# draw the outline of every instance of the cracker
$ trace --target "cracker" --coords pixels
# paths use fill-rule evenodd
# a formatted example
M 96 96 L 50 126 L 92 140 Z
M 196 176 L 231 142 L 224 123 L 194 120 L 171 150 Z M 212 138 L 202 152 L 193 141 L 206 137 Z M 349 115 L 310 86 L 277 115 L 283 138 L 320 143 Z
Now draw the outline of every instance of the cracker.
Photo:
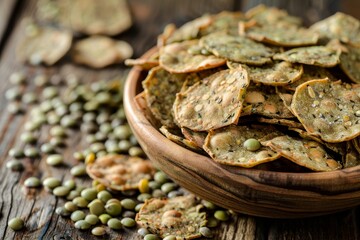
M 149 70 L 159 65 L 159 52 L 158 50 L 146 58 L 130 59 L 129 58 L 124 61 L 125 65 L 133 67 L 134 66 L 138 66 L 145 70 Z
M 213 17 L 209 15 L 205 15 L 200 17 L 186 23 L 179 28 L 172 32 L 165 42 L 167 44 L 175 42 L 179 42 L 187 40 L 190 40 L 198 38 L 201 30 L 202 29 L 208 26 L 212 23 L 213 19 Z
M 293 112 L 309 133 L 313 135 L 318 136 L 323 140 L 327 142 L 340 142 L 350 140 L 360 135 L 360 85 L 343 84 L 339 81 L 333 82 L 326 79 L 320 79 L 307 82 L 301 85 L 296 89 L 291 106 Z
M 112 64 L 119 63 L 132 56 L 133 50 L 131 46 L 127 43 L 123 41 L 117 41 L 107 37 L 103 36 L 93 36 L 82 40 L 76 43 L 73 48 L 73 61 L 80 64 L 84 64 L 91 67 L 96 68 L 102 68 Z
M 360 47 L 357 47 L 347 46 L 348 52 L 342 52 L 340 56 L 340 67 L 351 80 L 356 83 L 360 83 Z
M 194 195 L 188 195 L 186 196 L 181 196 L 168 199 L 162 199 L 154 198 L 146 200 L 136 217 L 137 223 L 142 227 L 146 228 L 151 232 L 163 238 L 169 235 L 175 235 L 177 239 L 193 239 L 201 237 L 199 230 L 202 227 L 206 226 L 207 221 L 205 212 L 201 212 L 202 207 Z
M 160 50 L 160 55 L 159 62 L 162 67 L 168 71 L 174 73 L 184 73 L 195 72 L 213 68 L 220 66 L 225 64 L 226 60 L 212 55 L 203 55 L 195 53 L 190 52 L 191 48 L 198 46 L 198 40 L 192 40 L 179 43 L 174 43 L 167 45 Z
M 59 30 L 54 28 L 48 27 L 41 27 L 33 23 L 24 24 L 27 29 L 31 28 L 31 32 L 30 30 L 25 31 L 25 35 L 17 47 L 17 52 L 16 50 L 17 57 L 20 61 L 29 63 L 33 65 L 37 65 L 43 63 L 47 65 L 52 65 L 59 61 L 69 50 L 71 46 L 72 38 L 71 32 L 63 30 Z
M 313 24 L 309 29 L 313 31 L 319 33 L 321 37 L 324 37 L 330 39 L 337 39 L 343 42 L 352 44 L 360 47 L 360 21 L 353 17 L 344 13 L 338 12 L 333 15 L 327 18 Z
M 246 66 L 249 76 L 250 80 L 256 83 L 260 83 L 265 85 L 278 86 L 282 86 L 287 85 L 294 82 L 300 78 L 303 72 L 303 68 L 301 64 L 296 64 L 283 61 L 275 62 L 258 67 L 254 66 Z M 228 61 L 227 64 L 230 68 L 236 68 L 237 63 L 232 62 Z
M 346 153 L 343 157 L 344 168 L 347 168 L 356 166 L 360 165 L 360 155 L 355 146 L 353 141 L 349 141 L 347 142 L 346 143 Z
M 216 56 L 229 60 L 236 62 L 252 65 L 262 65 L 271 62 L 271 58 L 274 54 L 273 50 L 267 47 L 260 43 L 256 43 L 256 42 L 243 36 L 232 36 L 227 34 L 223 32 L 215 32 L 217 33 L 210 34 L 200 39 L 200 44 Z
M 134 189 L 138 189 L 138 184 L 141 179 L 152 179 L 155 172 L 155 170 L 151 165 L 150 161 L 137 157 L 132 157 L 125 155 L 106 155 L 106 156 L 99 158 L 93 163 L 87 165 L 87 172 L 91 178 L 98 181 L 107 187 L 113 190 L 122 191 Z
M 297 86 L 301 85 L 301 84 L 311 80 L 318 79 L 323 79 L 327 78 L 331 80 L 337 80 L 327 69 L 315 66 L 308 65 L 304 65 L 303 68 L 303 73 L 300 78 L 296 81 L 288 85 L 286 85 L 283 87 L 289 90 L 295 91 Z
M 205 142 L 205 140 L 207 136 L 208 132 L 203 132 L 193 131 L 187 128 L 181 128 L 181 131 L 185 138 L 197 146 L 202 149 Z
M 243 110 L 241 116 L 247 115 L 256 114 L 269 117 L 280 118 L 293 118 L 294 116 L 290 110 L 286 107 L 281 99 L 277 93 L 275 87 L 260 85 L 250 84 L 245 95 L 243 106 Z
M 199 148 L 194 142 L 190 141 L 182 136 L 182 131 L 181 133 L 180 129 L 170 129 L 165 126 L 163 126 L 158 130 L 165 135 L 165 137 L 181 146 L 182 146 L 191 150 L 199 151 L 203 148 Z
M 311 141 L 302 139 L 298 139 L 288 136 L 281 136 L 262 142 L 262 144 L 269 147 L 274 151 L 278 152 L 282 156 L 290 160 L 299 165 L 310 169 L 314 171 L 330 171 L 340 169 L 342 168 L 341 164 L 334 160 L 325 150 L 323 146 L 319 143 L 315 141 Z
M 212 24 L 202 29 L 201 30 L 200 35 L 203 36 L 207 35 L 211 33 L 222 31 L 226 31 L 228 33 L 232 35 L 237 35 L 238 29 L 238 22 L 243 21 L 246 19 L 246 18 L 242 12 L 235 12 L 223 11 L 213 16 L 213 20 Z
M 195 131 L 205 131 L 218 128 L 232 124 L 236 124 L 240 115 L 245 94 L 249 81 L 246 69 L 240 69 L 233 70 L 223 70 L 212 75 L 195 84 L 186 91 L 182 93 L 177 94 L 173 109 L 176 122 L 182 127 L 186 127 Z
M 210 131 L 205 141 L 204 150 L 217 162 L 223 164 L 250 168 L 262 163 L 272 161 L 280 157 L 279 154 L 266 147 L 262 147 L 256 151 L 248 151 L 243 145 L 246 140 L 252 138 L 260 140 L 262 138 L 266 137 L 270 132 L 275 133 L 276 129 L 266 126 L 236 126 L 232 125 L 216 130 Z
M 284 126 L 294 128 L 304 129 L 303 128 L 302 124 L 291 119 L 282 119 L 270 118 L 272 119 L 261 117 L 259 117 L 255 119 L 257 122 L 270 124 Z
M 318 34 L 315 33 L 304 28 L 292 27 L 282 28 L 284 27 L 271 26 L 265 25 L 267 26 L 259 26 L 251 27 L 246 29 L 246 36 L 254 40 L 265 43 L 278 46 L 289 47 L 295 47 L 311 45 L 315 45 L 318 40 Z
M 355 138 L 351 140 L 355 149 L 358 153 L 359 155 L 360 153 L 360 137 L 356 137 L 358 138 Z
M 300 63 L 309 65 L 313 65 L 323 67 L 333 67 L 337 65 L 340 61 L 340 51 L 336 51 L 328 47 L 324 46 L 312 46 L 308 47 L 294 48 L 282 53 L 274 54 L 273 59 L 278 60 L 282 60 L 294 63 Z
M 91 0 L 41 0 L 38 4 L 37 16 L 42 20 L 54 22 L 63 27 L 70 29 L 75 32 L 84 33 L 90 35 L 108 35 L 113 36 L 125 31 L 126 30 L 131 27 L 132 23 L 131 15 L 126 0 L 109 0 L 105 1 Z
M 188 75 L 184 74 L 172 74 L 160 67 L 155 67 L 149 72 L 147 77 L 142 83 L 146 96 L 147 103 L 152 113 L 161 123 L 161 124 L 171 128 L 177 127 L 174 121 L 172 110 L 172 107 L 175 100 L 176 95 L 181 89 Z

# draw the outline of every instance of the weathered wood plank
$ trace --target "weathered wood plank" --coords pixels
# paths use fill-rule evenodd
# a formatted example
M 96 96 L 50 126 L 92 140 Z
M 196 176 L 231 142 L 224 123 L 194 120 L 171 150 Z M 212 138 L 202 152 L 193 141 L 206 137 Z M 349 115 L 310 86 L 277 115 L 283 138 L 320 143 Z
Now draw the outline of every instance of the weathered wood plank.
M 15 17 L 16 14 L 15 9 L 18 2 L 18 0 L 3 0 L 1 1 L 0 2 L 0 54 L 3 47 L 6 36 L 5 36 L 11 21 L 12 17 Z

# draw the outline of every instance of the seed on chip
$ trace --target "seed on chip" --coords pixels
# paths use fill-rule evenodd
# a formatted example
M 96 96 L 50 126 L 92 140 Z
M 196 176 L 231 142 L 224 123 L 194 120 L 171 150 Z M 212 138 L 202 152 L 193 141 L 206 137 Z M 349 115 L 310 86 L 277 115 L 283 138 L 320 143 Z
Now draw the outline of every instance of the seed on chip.
M 89 175 L 92 179 L 97 180 L 108 188 L 119 191 L 123 191 L 133 189 L 138 189 L 138 184 L 141 179 L 151 179 L 155 173 L 155 169 L 151 165 L 150 161 L 137 157 L 132 157 L 125 155 L 106 155 L 106 156 L 99 158 L 92 164 L 88 164 L 86 170 Z
M 313 135 L 318 136 L 323 140 L 327 142 L 341 142 L 350 140 L 360 135 L 360 114 L 356 114 L 360 109 L 360 86 L 343 83 L 341 81 L 333 82 L 326 79 L 317 79 L 305 83 L 296 88 L 291 106 L 293 112 L 309 133 Z
M 342 168 L 341 164 L 336 161 L 329 155 L 321 144 L 315 141 L 311 141 L 302 139 L 298 139 L 288 136 L 281 136 L 262 142 L 262 144 L 269 147 L 274 151 L 278 152 L 282 156 L 299 165 L 310 169 L 314 171 L 330 171 L 340 169 Z
M 240 115 L 246 89 L 249 84 L 249 80 L 246 70 L 241 68 L 236 69 L 231 69 L 220 71 L 206 78 L 190 87 L 188 90 L 182 93 L 177 93 L 173 108 L 175 120 L 182 127 L 186 127 L 195 131 L 205 131 L 218 128 L 232 124 L 236 124 Z
M 163 238 L 169 235 L 175 235 L 177 239 L 193 239 L 201 237 L 199 230 L 202 227 L 206 226 L 207 221 L 206 217 L 206 213 L 200 210 L 204 207 L 199 202 L 194 195 L 188 195 L 186 196 L 181 196 L 168 199 L 162 199 L 154 198 L 146 200 L 136 217 L 137 223 L 142 227 L 146 228 L 151 232 L 158 235 L 159 237 Z
M 17 47 L 17 56 L 20 61 L 29 63 L 33 65 L 38 65 L 42 63 L 48 65 L 52 65 L 59 61 L 68 51 L 70 49 L 72 40 L 72 36 L 71 32 L 64 30 L 60 30 L 50 27 L 41 27 L 33 23 L 27 23 L 26 26 L 25 36 L 24 37 Z
M 308 47 L 293 48 L 283 53 L 274 54 L 273 59 L 278 60 L 282 60 L 294 63 L 300 63 L 309 65 L 313 65 L 323 67 L 333 67 L 337 65 L 340 61 L 340 51 L 336 51 L 328 47 L 324 46 L 312 46 Z
M 102 68 L 112 64 L 119 63 L 132 56 L 133 50 L 131 46 L 127 43 L 123 41 L 117 41 L 107 37 L 103 36 L 93 36 L 75 43 L 73 50 L 73 58 L 74 62 L 87 65 L 94 68 Z
M 205 48 L 216 56 L 230 60 L 236 62 L 252 65 L 262 65 L 271 62 L 271 58 L 274 54 L 273 50 L 260 43 L 254 41 L 243 36 L 235 36 L 229 35 L 223 32 L 217 32 L 208 35 L 200 39 L 200 45 L 204 46 Z
M 191 48 L 198 46 L 198 40 L 191 40 L 178 43 L 174 43 L 164 46 L 160 51 L 160 55 L 159 62 L 162 67 L 168 71 L 172 73 L 184 73 L 201 71 L 202 70 L 214 68 L 225 64 L 226 60 L 212 55 L 203 55 L 200 53 L 194 53 L 190 52 Z
M 230 126 L 215 130 L 209 132 L 204 145 L 204 150 L 217 162 L 223 164 L 250 168 L 262 163 L 272 161 L 280 157 L 279 154 L 267 147 L 262 147 L 255 151 L 250 151 L 244 146 L 244 142 L 248 139 L 255 139 L 259 140 L 269 135 L 269 132 L 276 132 L 275 128 L 260 126 L 236 126 L 232 125 Z M 277 135 L 282 135 L 279 131 Z
M 280 86 L 291 84 L 297 80 L 301 77 L 303 72 L 303 68 L 301 64 L 296 64 L 284 61 L 275 62 L 261 66 L 246 66 L 249 75 L 250 81 L 257 83 L 261 83 L 265 85 Z M 238 67 L 239 63 L 228 61 L 227 64 L 230 69 L 234 69 Z

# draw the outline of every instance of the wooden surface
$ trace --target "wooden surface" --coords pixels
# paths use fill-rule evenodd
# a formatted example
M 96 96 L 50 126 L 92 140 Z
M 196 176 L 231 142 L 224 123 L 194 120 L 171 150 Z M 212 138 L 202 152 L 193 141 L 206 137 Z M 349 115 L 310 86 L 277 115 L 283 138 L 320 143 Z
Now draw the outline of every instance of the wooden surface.
M 63 200 L 59 200 L 42 190 L 26 190 L 23 186 L 23 181 L 32 174 L 42 178 L 50 175 L 70 179 L 69 168 L 56 169 L 47 167 L 42 158 L 33 160 L 25 159 L 26 171 L 19 173 L 11 172 L 5 168 L 6 161 L 10 159 L 7 155 L 8 150 L 15 145 L 20 147 L 19 135 L 29 114 L 12 117 L 6 110 L 7 103 L 3 94 L 10 86 L 8 78 L 11 73 L 19 70 L 26 71 L 30 77 L 40 72 L 65 74 L 71 72 L 75 73 L 87 81 L 95 81 L 101 79 L 109 79 L 125 73 L 127 69 L 122 66 L 118 66 L 99 71 L 92 70 L 88 68 L 72 65 L 68 58 L 51 68 L 40 67 L 36 68 L 24 66 L 17 62 L 15 56 L 15 49 L 21 35 L 20 21 L 24 18 L 34 16 L 36 0 L 19 1 L 20 4 L 16 4 L 16 0 L 1 0 L 0 5 L 0 39 L 7 39 L 4 43 L 0 45 L 0 113 L 0 176 L 0 239 L 59 239 L 99 239 L 91 235 L 86 231 L 79 231 L 74 228 L 70 221 L 57 216 L 54 212 L 56 206 L 63 204 Z M 356 208 L 332 215 L 299 220 L 277 220 L 246 216 L 240 214 L 230 221 L 215 230 L 215 239 L 224 240 L 263 239 L 360 239 L 360 208 Z M 239 1 L 213 0 L 166 0 L 161 1 L 147 0 L 130 0 L 130 4 L 135 22 L 133 27 L 127 32 L 119 36 L 119 38 L 129 41 L 135 49 L 135 55 L 139 56 L 156 42 L 155 37 L 168 22 L 174 22 L 178 25 L 207 12 L 217 12 L 221 10 L 231 10 L 240 6 Z M 75 164 L 71 156 L 73 152 L 86 146 L 80 135 L 75 135 L 67 143 L 69 147 L 63 152 L 69 165 Z M 7 221 L 14 216 L 22 216 L 26 222 L 26 229 L 16 233 L 7 227 Z M 107 239 L 141 239 L 134 230 L 123 230 L 117 233 L 111 232 Z M 79 179 L 77 183 L 90 184 L 90 179 Z M 40 144 L 45 141 L 46 135 L 42 134 L 39 141 Z M 28 89 L 34 89 L 34 85 L 30 84 Z

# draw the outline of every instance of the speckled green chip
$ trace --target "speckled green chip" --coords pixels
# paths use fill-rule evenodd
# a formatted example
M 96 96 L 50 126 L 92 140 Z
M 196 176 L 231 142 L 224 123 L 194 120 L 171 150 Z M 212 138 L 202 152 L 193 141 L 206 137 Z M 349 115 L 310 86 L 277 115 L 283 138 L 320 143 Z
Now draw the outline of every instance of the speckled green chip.
M 189 89 L 184 92 L 177 94 L 173 109 L 176 122 L 182 127 L 186 127 L 195 131 L 205 131 L 218 128 L 232 124 L 236 124 L 240 115 L 245 94 L 249 81 L 246 70 L 240 68 L 232 71 L 231 69 L 220 71 L 206 78 L 190 87 Z
M 323 67 L 333 67 L 337 65 L 340 61 L 340 51 L 336 51 L 328 47 L 324 46 L 312 46 L 308 47 L 294 48 L 282 53 L 274 54 L 273 59 L 278 60 L 282 60 L 295 63 L 300 63 L 309 65 L 313 65 Z
M 215 161 L 222 164 L 238 166 L 250 168 L 262 163 L 272 161 L 280 157 L 279 154 L 266 147 L 261 146 L 257 151 L 250 151 L 244 146 L 244 142 L 248 139 L 255 139 L 259 141 L 271 133 L 276 132 L 275 128 L 267 126 L 236 126 L 232 125 L 227 127 L 215 130 L 209 132 L 205 142 L 204 149 Z M 282 135 L 279 131 L 277 135 Z
M 315 141 L 311 141 L 302 139 L 298 139 L 288 136 L 281 136 L 262 142 L 262 144 L 269 147 L 274 151 L 278 152 L 282 156 L 301 166 L 308 168 L 314 171 L 331 171 L 343 168 L 342 167 L 341 164 L 336 161 L 328 154 L 323 146 L 319 143 Z
M 306 129 L 310 134 L 318 136 L 323 140 L 327 142 L 341 142 L 350 140 L 360 135 L 360 85 L 343 84 L 339 81 L 333 82 L 326 79 L 320 79 L 307 82 L 301 85 L 296 89 L 291 106 L 293 112 Z
M 215 55 L 222 58 L 241 63 L 252 65 L 262 65 L 271 62 L 271 58 L 274 54 L 273 50 L 267 47 L 260 43 L 254 41 L 243 36 L 233 36 L 223 32 L 218 32 L 216 33 L 210 34 L 200 39 L 200 44 Z
M 201 211 L 203 206 L 199 204 L 199 202 L 194 195 L 188 195 L 186 196 L 181 196 L 168 199 L 163 199 L 153 198 L 149 200 L 146 200 L 136 217 L 137 223 L 142 227 L 146 228 L 151 232 L 158 235 L 159 237 L 163 238 L 170 235 L 175 235 L 177 239 L 193 239 L 201 237 L 199 230 L 202 227 L 206 226 L 207 221 L 206 217 L 206 213 Z
M 352 81 L 356 83 L 360 83 L 360 46 L 358 47 L 347 46 L 348 51 L 346 52 L 342 52 L 340 56 L 340 66 L 341 68 Z
M 160 55 L 159 62 L 162 67 L 168 71 L 174 73 L 182 73 L 195 72 L 208 69 L 214 68 L 225 64 L 226 60 L 212 55 L 205 55 L 193 53 L 190 50 L 194 47 L 198 47 L 198 40 L 192 40 L 179 43 L 174 43 L 164 46 L 160 51 Z

